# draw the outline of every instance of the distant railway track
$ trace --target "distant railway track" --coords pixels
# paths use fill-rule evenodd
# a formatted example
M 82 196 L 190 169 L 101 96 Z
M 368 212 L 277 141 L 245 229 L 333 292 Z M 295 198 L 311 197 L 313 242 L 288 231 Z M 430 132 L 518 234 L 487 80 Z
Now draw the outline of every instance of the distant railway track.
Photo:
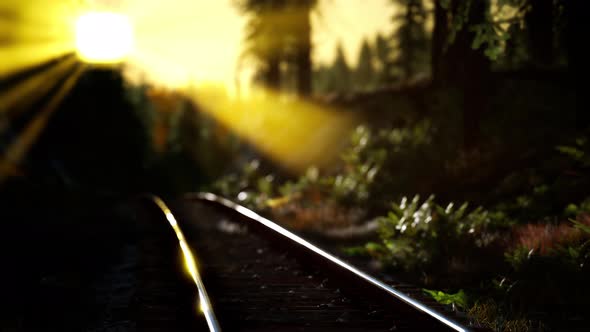
M 216 195 L 207 193 L 188 194 L 184 198 L 170 202 L 170 208 L 158 197 L 150 197 L 151 202 L 161 211 L 159 221 L 165 219 L 174 230 L 195 290 L 193 308 L 195 319 L 205 320 L 210 331 L 338 331 L 475 331 L 480 329 L 471 327 L 428 306 L 408 295 L 408 287 L 401 285 L 391 286 L 363 272 L 278 225 L 248 209 Z M 202 315 L 195 314 L 198 306 Z

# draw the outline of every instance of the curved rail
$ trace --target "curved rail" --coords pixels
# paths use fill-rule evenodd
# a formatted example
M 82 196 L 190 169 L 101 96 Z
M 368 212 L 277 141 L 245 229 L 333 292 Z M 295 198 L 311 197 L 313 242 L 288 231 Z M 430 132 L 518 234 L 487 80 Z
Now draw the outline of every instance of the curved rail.
M 217 332 L 221 331 L 221 328 L 216 317 L 209 297 L 199 272 L 195 258 L 177 221 L 171 211 L 162 199 L 153 195 L 151 195 L 146 197 L 159 208 L 165 216 L 168 222 L 173 229 L 179 242 L 187 269 L 198 290 L 199 298 L 199 308 L 205 317 L 208 327 L 211 332 Z
M 425 314 L 437 320 L 448 327 L 456 331 L 464 332 L 478 330 L 476 329 L 470 329 L 437 311 L 410 297 L 394 287 L 390 286 L 323 250 L 295 234 L 273 222 L 263 217 L 251 210 L 224 198 L 211 193 L 189 193 L 183 197 L 190 200 L 201 200 L 215 203 L 232 210 L 254 221 L 292 241 L 331 262 L 343 269 L 353 274 L 360 279 L 377 288 L 402 301 L 416 310 Z

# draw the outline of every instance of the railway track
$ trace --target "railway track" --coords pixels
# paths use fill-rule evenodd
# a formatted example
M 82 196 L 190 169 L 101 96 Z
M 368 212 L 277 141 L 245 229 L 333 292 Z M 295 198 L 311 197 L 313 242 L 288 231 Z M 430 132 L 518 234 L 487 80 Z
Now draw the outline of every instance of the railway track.
M 193 194 L 172 202 L 168 206 L 158 198 L 150 198 L 160 211 L 160 222 L 165 218 L 174 230 L 193 282 L 194 298 L 193 308 L 203 313 L 201 327 L 206 320 L 209 331 L 321 331 L 473 331 L 478 329 L 452 319 L 407 295 L 407 288 L 388 285 L 351 266 L 274 223 L 241 206 L 212 194 Z
M 10 273 L 2 276 L 3 308 L 0 312 L 0 331 L 79 331 L 108 332 L 221 331 L 477 331 L 459 318 L 453 319 L 407 296 L 416 290 L 406 285 L 381 283 L 247 209 L 210 194 L 200 194 L 164 202 L 157 198 L 149 197 L 121 204 L 119 199 L 93 203 L 61 222 L 39 223 L 46 214 L 62 220 L 53 210 L 33 209 L 29 218 L 15 209 L 10 227 L 15 229 L 3 234 L 1 258 Z M 27 234 L 27 245 L 21 241 L 10 234 Z

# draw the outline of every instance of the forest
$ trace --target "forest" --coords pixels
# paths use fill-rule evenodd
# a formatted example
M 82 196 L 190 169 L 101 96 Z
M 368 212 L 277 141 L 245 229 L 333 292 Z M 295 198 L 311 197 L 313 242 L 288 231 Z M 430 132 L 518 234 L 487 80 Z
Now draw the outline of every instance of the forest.
M 355 58 L 350 59 L 344 45 L 337 41 L 332 62 L 314 63 L 314 20 L 332 16 L 322 0 L 234 0 L 231 5 L 245 20 L 239 66 L 252 69 L 250 95 L 238 88 L 233 98 L 224 87 L 215 84 L 190 86 L 182 90 L 163 88 L 149 81 L 130 82 L 122 72 L 98 67 L 86 72 L 61 104 L 29 152 L 15 165 L 6 164 L 4 156 L 35 115 L 33 104 L 16 116 L 0 111 L 0 201 L 13 210 L 6 218 L 26 218 L 16 215 L 34 205 L 40 208 L 29 213 L 34 216 L 74 205 L 82 212 L 90 203 L 81 197 L 95 197 L 97 201 L 116 200 L 147 191 L 171 198 L 187 192 L 210 191 L 231 199 L 337 250 L 339 254 L 380 275 L 388 275 L 417 284 L 425 294 L 480 325 L 496 331 L 560 331 L 588 325 L 590 288 L 590 114 L 579 97 L 582 79 L 582 0 L 390 0 L 387 4 L 396 10 L 385 30 L 364 37 Z M 8 88 L 10 81 L 0 81 L 0 89 Z

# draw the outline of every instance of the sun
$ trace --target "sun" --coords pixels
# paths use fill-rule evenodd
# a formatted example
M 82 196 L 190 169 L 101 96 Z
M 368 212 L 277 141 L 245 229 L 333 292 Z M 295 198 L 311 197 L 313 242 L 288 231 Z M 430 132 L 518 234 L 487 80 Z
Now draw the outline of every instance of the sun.
M 134 49 L 134 36 L 132 23 L 126 15 L 112 12 L 91 12 L 82 15 L 77 19 L 75 27 L 75 38 L 77 54 L 82 61 L 90 63 L 101 64 L 111 64 L 124 61 Z

